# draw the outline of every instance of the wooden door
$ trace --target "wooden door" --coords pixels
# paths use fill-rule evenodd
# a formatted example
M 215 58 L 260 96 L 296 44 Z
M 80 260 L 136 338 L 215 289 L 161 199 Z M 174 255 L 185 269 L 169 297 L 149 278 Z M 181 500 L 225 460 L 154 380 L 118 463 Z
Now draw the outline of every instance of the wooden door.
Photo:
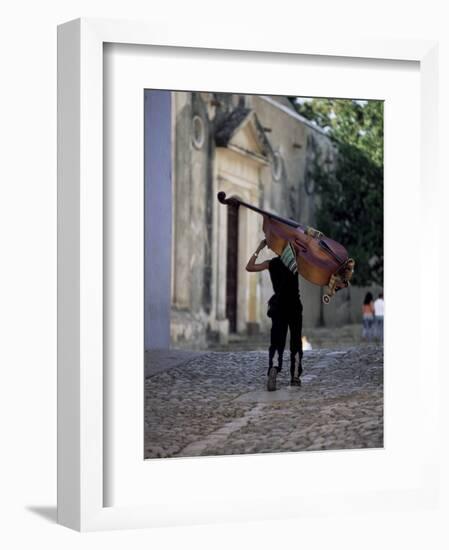
M 229 330 L 234 334 L 237 330 L 237 308 L 238 260 L 238 207 L 229 205 L 227 208 L 228 212 L 227 227 L 227 261 L 226 284 L 226 316 L 229 321 Z

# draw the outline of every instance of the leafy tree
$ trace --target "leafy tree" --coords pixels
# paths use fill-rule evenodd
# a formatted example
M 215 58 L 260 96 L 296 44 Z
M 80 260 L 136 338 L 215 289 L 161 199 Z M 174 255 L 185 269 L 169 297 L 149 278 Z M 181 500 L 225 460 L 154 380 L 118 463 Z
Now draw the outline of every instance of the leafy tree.
M 359 285 L 382 284 L 383 280 L 383 101 L 362 101 L 333 99 L 314 99 L 298 102 L 296 98 L 291 98 L 298 112 L 324 129 L 333 141 L 338 150 L 335 169 L 331 171 L 325 170 L 323 160 L 319 156 L 315 158 L 314 177 L 320 196 L 320 204 L 317 211 L 317 226 L 326 234 L 345 245 L 351 255 L 356 261 L 353 283 Z

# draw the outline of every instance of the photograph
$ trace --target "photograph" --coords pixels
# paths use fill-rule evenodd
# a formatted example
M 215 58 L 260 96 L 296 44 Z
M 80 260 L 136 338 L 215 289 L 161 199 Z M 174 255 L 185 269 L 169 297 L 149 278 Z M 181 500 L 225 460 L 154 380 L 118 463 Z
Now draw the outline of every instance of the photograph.
M 383 139 L 384 133 L 383 101 L 377 100 L 145 89 L 144 94 L 144 358 L 144 459 L 384 448 L 383 381 L 384 303 L 383 281 L 384 219 Z
M 363 7 L 354 2 L 205 3 L 201 2 L 24 1 L 4 3 L 2 85 L 2 259 L 2 388 L 2 548 L 26 550 L 41 540 L 46 550 L 139 549 L 220 550 L 304 546 L 309 550 L 378 550 L 390 542 L 408 550 L 448 550 L 449 503 L 449 404 L 447 386 L 445 275 L 449 268 L 444 239 L 449 231 L 449 190 L 445 154 L 449 149 L 449 32 L 443 2 L 401 4 L 383 0 Z

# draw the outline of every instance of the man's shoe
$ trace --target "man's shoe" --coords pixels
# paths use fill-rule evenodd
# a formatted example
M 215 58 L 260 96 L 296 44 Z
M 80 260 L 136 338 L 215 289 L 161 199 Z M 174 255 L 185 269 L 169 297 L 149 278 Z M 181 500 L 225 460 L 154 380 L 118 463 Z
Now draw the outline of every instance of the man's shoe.
M 270 391 L 275 391 L 276 389 L 276 379 L 278 371 L 276 367 L 270 367 L 268 374 L 267 386 L 267 390 Z
M 301 379 L 298 377 L 293 377 L 291 380 L 290 384 L 291 386 L 295 386 L 297 387 L 301 386 Z

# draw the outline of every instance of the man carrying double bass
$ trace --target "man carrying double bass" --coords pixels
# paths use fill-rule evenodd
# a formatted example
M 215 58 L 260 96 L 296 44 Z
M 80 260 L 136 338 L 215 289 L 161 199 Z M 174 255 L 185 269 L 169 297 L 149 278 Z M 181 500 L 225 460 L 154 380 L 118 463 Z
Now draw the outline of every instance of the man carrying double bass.
M 260 243 L 256 251 L 247 262 L 246 270 L 250 272 L 269 271 L 274 293 L 269 302 L 268 315 L 272 321 L 270 337 L 268 374 L 267 383 L 267 391 L 276 391 L 276 375 L 281 371 L 283 362 L 283 355 L 288 329 L 290 332 L 290 364 L 291 386 L 301 386 L 302 362 L 302 343 L 301 339 L 302 323 L 302 304 L 300 298 L 298 276 L 294 252 L 288 243 L 281 255 L 258 264 L 256 262 L 259 252 L 268 244 L 264 238 Z M 277 351 L 277 366 L 273 364 L 274 357 Z
M 217 195 L 219 202 L 226 205 L 243 206 L 263 215 L 262 229 L 266 237 L 248 262 L 246 269 L 251 272 L 269 270 L 274 292 L 269 304 L 268 314 L 272 320 L 267 389 L 271 391 L 276 390 L 276 377 L 281 368 L 287 332 L 290 328 L 291 376 L 291 385 L 301 386 L 300 378 L 302 371 L 302 343 L 301 339 L 302 321 L 302 306 L 299 294 L 298 272 L 311 284 L 329 288 L 327 293 L 322 296 L 323 303 L 328 304 L 331 298 L 337 291 L 348 287 L 353 274 L 355 263 L 343 245 L 329 238 L 316 229 L 277 215 L 250 204 L 235 196 L 227 197 L 222 190 Z M 266 246 L 278 256 L 274 259 L 257 264 L 256 260 L 259 252 Z M 278 365 L 274 367 L 273 360 L 276 350 L 278 354 Z

